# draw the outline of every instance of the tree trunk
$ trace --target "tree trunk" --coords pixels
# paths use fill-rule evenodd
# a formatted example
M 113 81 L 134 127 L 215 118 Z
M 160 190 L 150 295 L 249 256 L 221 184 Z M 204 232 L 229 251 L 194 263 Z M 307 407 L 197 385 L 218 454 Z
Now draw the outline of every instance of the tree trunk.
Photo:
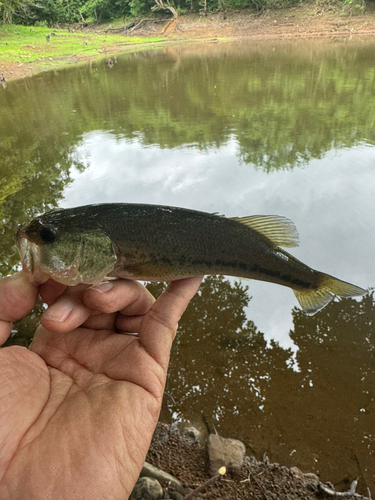
M 174 6 L 171 5 L 169 0 L 159 0 L 155 0 L 156 4 L 156 5 L 152 7 L 152 10 L 162 9 L 165 10 L 170 10 L 170 11 L 175 19 L 176 18 L 178 17 L 178 13 Z

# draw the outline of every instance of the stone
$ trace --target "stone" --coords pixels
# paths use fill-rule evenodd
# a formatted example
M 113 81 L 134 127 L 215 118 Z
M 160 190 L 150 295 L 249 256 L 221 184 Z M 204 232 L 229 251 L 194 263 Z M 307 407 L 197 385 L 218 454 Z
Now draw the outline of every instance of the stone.
M 142 477 L 137 481 L 129 498 L 129 500 L 159 500 L 163 498 L 163 489 L 159 482 L 155 479 L 146 477 Z
M 246 449 L 244 444 L 241 441 L 233 439 L 227 439 L 215 434 L 211 434 L 208 439 L 208 451 L 210 463 L 210 471 L 212 475 L 217 474 L 219 468 L 223 466 L 234 469 L 239 469 L 243 466 Z
M 318 476 L 316 474 L 312 473 L 306 473 L 304 474 L 304 478 L 307 482 L 308 481 L 317 486 L 319 484 L 320 480 Z
M 200 436 L 200 432 L 194 427 L 186 427 L 183 431 L 182 433 L 182 437 L 183 441 L 187 443 L 189 445 L 191 445 L 199 441 Z
M 159 422 L 154 432 L 153 439 L 154 439 L 162 443 L 168 442 L 169 438 L 169 425 L 160 423 Z
M 171 436 L 179 436 L 179 431 L 178 424 L 175 422 L 170 425 L 170 429 L 169 431 Z
M 305 481 L 318 484 L 319 480 L 318 476 L 313 473 L 303 473 L 301 470 L 294 466 L 290 467 L 290 472 L 296 477 Z
M 294 466 L 293 465 L 290 469 L 290 472 L 296 477 L 303 479 L 304 475 L 301 470 Z
M 141 472 L 140 477 L 147 477 L 157 479 L 159 483 L 163 486 L 167 485 L 175 490 L 184 496 L 188 494 L 191 490 L 188 488 L 184 487 L 182 483 L 175 477 L 146 462 L 145 462 Z

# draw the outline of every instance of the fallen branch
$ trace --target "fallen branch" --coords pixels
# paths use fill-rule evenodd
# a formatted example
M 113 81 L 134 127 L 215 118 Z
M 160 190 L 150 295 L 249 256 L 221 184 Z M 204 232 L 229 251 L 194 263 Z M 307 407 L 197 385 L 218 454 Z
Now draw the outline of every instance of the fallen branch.
M 367 488 L 369 497 L 366 497 L 357 493 L 356 494 L 356 489 L 358 482 L 358 480 L 354 480 L 351 484 L 350 489 L 346 492 L 336 492 L 335 490 L 320 482 L 319 483 L 319 488 L 327 494 L 334 497 L 343 498 L 353 498 L 363 500 L 371 500 L 371 493 L 369 489 Z
M 142 20 L 131 29 L 130 30 L 131 33 L 133 31 L 140 27 L 143 22 L 148 21 L 153 21 L 153 19 L 147 18 L 143 18 Z
M 202 491 L 211 484 L 215 482 L 218 479 L 224 476 L 226 472 L 226 468 L 225 467 L 221 467 L 216 475 L 215 475 L 209 479 L 192 491 L 185 496 L 184 495 L 183 500 L 188 500 L 194 497 L 200 492 Z
M 116 33 L 117 32 L 126 31 L 136 29 L 144 22 L 149 21 L 155 23 L 159 23 L 169 21 L 171 20 L 162 18 L 158 19 L 159 18 L 143 18 L 140 22 L 136 23 L 134 21 L 128 24 L 118 28 L 109 28 L 105 30 L 104 29 L 104 33 L 112 32 Z

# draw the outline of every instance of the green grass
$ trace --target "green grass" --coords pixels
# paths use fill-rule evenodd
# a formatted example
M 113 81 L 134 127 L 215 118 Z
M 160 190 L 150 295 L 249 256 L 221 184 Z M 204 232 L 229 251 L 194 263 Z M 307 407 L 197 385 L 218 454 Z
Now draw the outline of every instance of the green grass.
M 0 60 L 5 61 L 21 63 L 28 63 L 50 58 L 62 58 L 71 55 L 87 56 L 98 55 L 110 49 L 125 50 L 128 45 L 162 42 L 166 38 L 152 38 L 126 37 L 118 35 L 100 35 L 93 32 L 87 33 L 71 33 L 66 30 L 37 27 L 32 27 L 13 25 L 0 25 Z M 50 41 L 46 42 L 46 35 L 54 32 L 57 36 L 50 36 Z

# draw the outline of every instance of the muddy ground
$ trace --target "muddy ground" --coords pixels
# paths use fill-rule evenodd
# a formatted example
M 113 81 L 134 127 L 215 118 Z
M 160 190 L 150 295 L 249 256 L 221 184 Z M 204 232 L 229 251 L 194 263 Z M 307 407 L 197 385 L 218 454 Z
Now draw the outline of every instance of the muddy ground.
M 218 478 L 201 492 L 197 492 L 196 499 L 207 500 L 323 500 L 338 498 L 345 498 L 349 500 L 370 500 L 370 497 L 363 496 L 355 492 L 354 483 L 352 487 L 353 494 L 349 493 L 350 488 L 345 492 L 336 492 L 334 485 L 321 483 L 319 479 L 315 474 L 302 472 L 296 467 L 289 468 L 274 462 L 266 455 L 261 462 L 252 457 L 246 456 L 243 467 L 239 470 L 227 470 L 227 474 L 223 477 Z M 148 462 L 162 470 L 174 476 L 182 482 L 184 486 L 194 490 L 202 486 L 211 476 L 208 450 L 204 444 L 194 443 L 190 445 L 177 434 L 171 431 L 171 426 L 159 423 L 155 432 L 147 458 Z
M 346 10 L 342 7 L 332 6 L 328 0 L 321 4 L 301 5 L 286 9 L 269 10 L 262 12 L 243 10 L 211 13 L 206 16 L 202 13 L 181 16 L 175 20 L 170 20 L 166 17 L 138 19 L 133 25 L 114 26 L 110 24 L 102 25 L 91 24 L 87 26 L 80 24 L 71 26 L 75 31 L 106 34 L 108 37 L 106 46 L 102 49 L 102 56 L 107 57 L 124 50 L 123 46 L 111 42 L 111 34 L 123 35 L 128 41 L 133 37 L 162 37 L 166 40 L 152 45 L 153 49 L 158 43 L 162 46 L 193 43 L 220 43 L 226 40 L 241 39 L 263 40 L 272 39 L 340 38 L 353 39 L 360 37 L 375 37 L 375 9 L 369 10 L 370 4 L 364 13 Z M 0 52 L 0 73 L 4 74 L 5 79 L 9 80 L 31 75 L 43 70 L 38 62 L 22 64 L 22 60 L 15 62 L 2 61 Z M 49 60 L 49 69 L 54 69 L 53 62 L 59 67 L 63 64 L 73 64 L 89 60 L 99 56 L 89 56 L 82 54 L 69 55 Z M 147 44 L 126 45 L 126 51 L 144 49 Z

